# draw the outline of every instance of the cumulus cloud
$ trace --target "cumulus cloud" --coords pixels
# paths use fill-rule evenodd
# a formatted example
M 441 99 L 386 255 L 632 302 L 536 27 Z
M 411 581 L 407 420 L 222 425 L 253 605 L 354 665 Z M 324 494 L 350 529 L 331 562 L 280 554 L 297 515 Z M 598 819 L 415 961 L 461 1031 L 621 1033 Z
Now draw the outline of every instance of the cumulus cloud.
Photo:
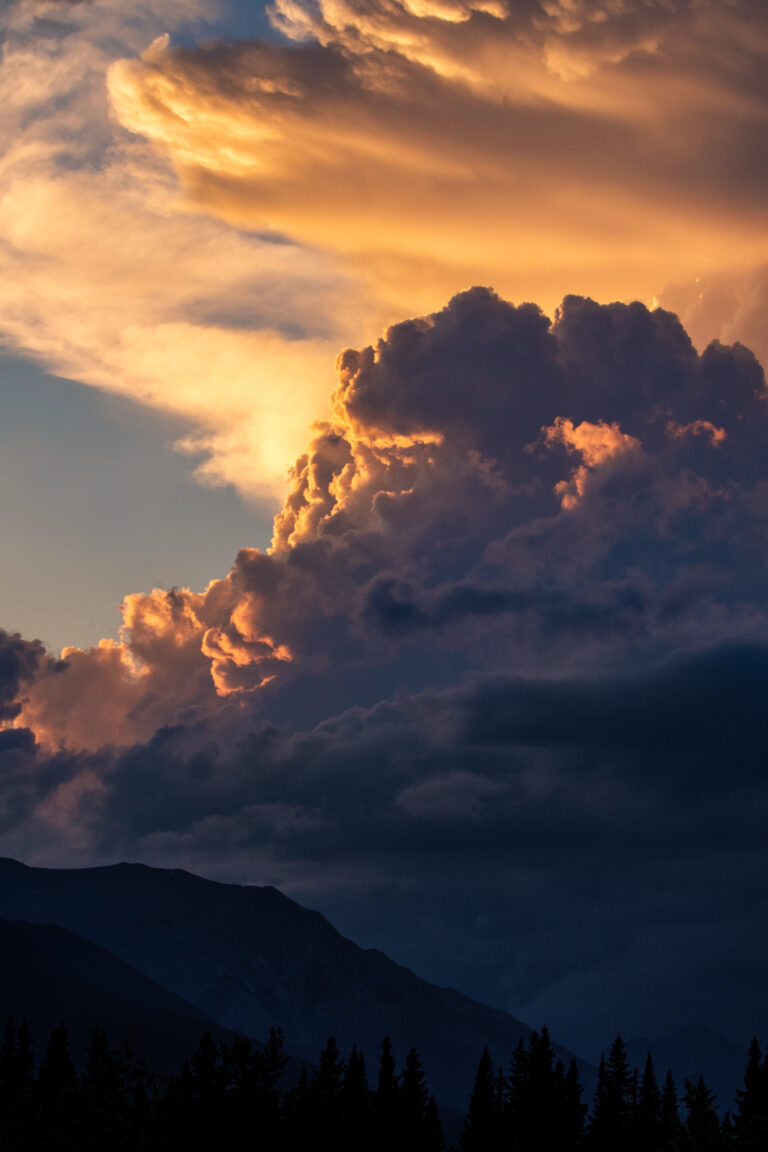
M 44 646 L 38 641 L 27 641 L 17 633 L 9 634 L 4 630 L 0 630 L 0 722 L 11 720 L 18 716 L 21 706 L 17 699 L 25 684 L 34 678 L 41 665 L 47 661 Z
M 752 267 L 746 265 L 736 271 L 709 270 L 688 282 L 675 282 L 667 285 L 657 296 L 661 305 L 679 314 L 696 345 L 702 349 L 714 338 L 728 344 L 739 342 L 752 349 L 764 365 L 768 360 L 768 340 L 765 319 L 768 308 L 768 265 L 762 263 Z
M 86 651 L 65 648 L 66 674 L 40 677 L 27 688 L 21 718 L 51 745 L 94 748 L 143 740 L 190 709 L 263 709 L 289 716 L 295 692 L 314 694 L 313 716 L 349 703 L 371 703 L 401 686 L 426 687 L 449 658 L 455 675 L 463 669 L 589 666 L 632 645 L 638 653 L 752 633 L 763 622 L 767 480 L 764 459 L 768 414 L 763 369 L 745 349 L 713 345 L 699 356 L 673 314 L 568 297 L 552 323 L 534 305 L 512 306 L 487 289 L 472 289 L 438 313 L 394 326 L 375 346 L 341 353 L 330 423 L 318 426 L 308 451 L 297 460 L 269 553 L 243 548 L 229 574 L 199 593 L 183 589 L 126 597 L 121 638 Z M 325 685 L 318 693 L 308 686 L 319 676 Z
M 744 347 L 713 344 L 701 354 L 670 312 L 568 296 L 552 321 L 533 305 L 513 306 L 488 289 L 472 288 L 435 313 L 395 325 L 374 345 L 340 353 L 330 417 L 297 460 L 269 553 L 243 548 L 229 573 L 200 593 L 181 588 L 126 597 L 121 639 L 50 662 L 39 644 L 4 636 L 0 654 L 4 732 L 0 733 L 4 852 L 52 865 L 136 858 L 235 880 L 275 883 L 332 915 L 346 931 L 429 974 L 489 998 L 536 1024 L 544 1017 L 578 1048 L 621 1028 L 666 1028 L 696 1016 L 725 1029 L 750 1028 L 766 997 L 762 976 L 745 980 L 735 998 L 726 974 L 763 906 L 765 784 L 761 758 L 766 739 L 768 496 L 768 398 L 762 367 Z M 684 959 L 658 967 L 658 948 Z
M 583 78 L 604 64 L 620 62 L 636 51 L 653 51 L 691 15 L 689 0 L 613 0 L 532 0 L 517 4 L 504 0 L 407 0 L 388 4 L 377 0 L 332 3 L 325 0 L 275 0 L 271 14 L 275 26 L 296 41 L 311 37 L 323 44 L 339 45 L 360 55 L 376 50 L 393 51 L 443 74 L 482 87 L 517 90 L 521 82 L 503 74 L 502 59 L 520 64 L 532 50 L 542 58 L 547 69 L 563 79 Z M 717 11 L 717 0 L 699 0 L 697 15 L 709 16 Z M 489 75 L 488 65 L 496 65 Z

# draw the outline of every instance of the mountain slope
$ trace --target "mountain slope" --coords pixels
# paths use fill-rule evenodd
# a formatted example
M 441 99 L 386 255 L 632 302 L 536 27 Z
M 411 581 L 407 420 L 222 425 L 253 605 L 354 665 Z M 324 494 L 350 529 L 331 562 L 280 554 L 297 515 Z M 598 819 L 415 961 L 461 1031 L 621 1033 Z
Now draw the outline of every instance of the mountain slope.
M 259 1038 L 273 1025 L 283 1027 L 289 1051 L 314 1058 L 329 1035 L 334 1035 L 343 1052 L 358 1044 L 374 1071 L 382 1037 L 388 1032 L 401 1062 L 411 1044 L 417 1047 L 435 1095 L 464 1107 L 481 1050 L 487 1043 L 496 1062 L 507 1062 L 519 1039 L 528 1035 L 530 1029 L 505 1013 L 478 1003 L 454 991 L 431 985 L 375 950 L 364 950 L 342 936 L 319 914 L 303 908 L 271 887 L 245 887 L 208 881 L 180 870 L 167 871 L 136 864 L 77 870 L 34 869 L 9 860 L 0 860 L 0 917 L 62 924 L 107 949 L 228 1028 Z
M 17 1025 L 27 1019 L 40 1055 L 53 1028 L 65 1021 L 74 1057 L 82 1061 L 95 1027 L 105 1030 L 113 1047 L 119 1048 L 128 1039 L 137 1057 L 160 1073 L 176 1071 L 197 1046 L 202 1032 L 209 1027 L 219 1039 L 231 1039 L 225 1030 L 216 1026 L 198 1009 L 164 989 L 120 959 L 69 930 L 59 926 L 0 920 L 0 1022 L 12 1017 Z

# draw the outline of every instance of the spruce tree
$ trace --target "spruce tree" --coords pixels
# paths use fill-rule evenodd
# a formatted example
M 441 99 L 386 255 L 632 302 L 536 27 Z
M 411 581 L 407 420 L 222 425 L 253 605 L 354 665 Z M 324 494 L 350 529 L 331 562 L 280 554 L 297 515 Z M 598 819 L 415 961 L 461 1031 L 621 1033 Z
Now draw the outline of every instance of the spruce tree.
M 693 1080 L 684 1080 L 684 1102 L 687 1112 L 683 1133 L 682 1146 L 685 1152 L 721 1152 L 724 1147 L 719 1119 L 715 1106 L 715 1095 L 706 1087 L 702 1075 Z
M 607 1061 L 601 1057 L 598 1082 L 588 1134 L 588 1146 L 591 1152 L 615 1152 L 619 1148 L 623 1152 L 632 1148 L 634 1133 L 635 1082 L 627 1060 L 626 1050 L 622 1037 L 618 1034 L 611 1047 Z
M 738 1152 L 764 1152 L 768 1145 L 768 1050 L 762 1059 L 758 1039 L 754 1037 L 749 1047 L 744 1076 L 744 1087 L 737 1091 L 736 1098 L 737 1107 L 733 1118 L 734 1140 Z
M 461 1136 L 460 1145 L 461 1152 L 495 1152 L 500 1147 L 499 1104 L 499 1092 L 489 1051 L 485 1046 L 479 1062 L 472 1091 L 470 1097 L 467 1116 Z
M 342 1087 L 342 1133 L 340 1143 L 340 1148 L 353 1152 L 360 1148 L 368 1147 L 371 1137 L 372 1105 L 372 1097 L 367 1080 L 364 1055 L 353 1047 L 345 1070 Z
M 190 1084 L 192 1099 L 192 1106 L 190 1110 L 191 1134 L 195 1147 L 206 1151 L 215 1152 L 218 1147 L 217 1116 L 220 1101 L 223 1095 L 223 1088 L 219 1049 L 210 1032 L 206 1030 L 201 1037 L 198 1047 L 191 1057 L 191 1069 Z
M 310 1103 L 310 1086 L 305 1065 L 303 1066 L 297 1082 L 286 1097 L 284 1109 L 284 1137 L 285 1147 L 295 1152 L 301 1152 L 314 1147 L 314 1134 Z
M 67 1152 L 71 1149 L 76 1151 L 79 1145 L 78 1082 L 75 1066 L 70 1053 L 68 1034 L 63 1022 L 51 1032 L 43 1059 L 39 1069 L 34 1097 L 35 1138 L 39 1147 Z
M 382 1042 L 376 1090 L 374 1101 L 374 1147 L 382 1152 L 390 1152 L 395 1146 L 400 1125 L 399 1118 L 400 1103 L 399 1098 L 399 1081 L 396 1071 L 396 1063 L 390 1038 L 387 1034 Z
M 521 1038 L 515 1049 L 511 1060 L 507 1083 L 506 1107 L 502 1117 L 502 1145 L 517 1150 L 520 1146 L 527 1123 L 529 1110 L 530 1072 L 530 1052 Z
M 335 1039 L 330 1036 L 320 1055 L 318 1066 L 310 1081 L 309 1089 L 310 1115 L 315 1131 L 315 1146 L 319 1151 L 332 1149 L 336 1147 L 342 1127 L 342 1087 L 345 1070 L 345 1063 L 340 1055 Z
M 582 1088 L 575 1058 L 571 1058 L 567 1072 L 562 1080 L 560 1113 L 561 1117 L 559 1143 L 564 1152 L 576 1152 L 582 1145 L 584 1137 L 587 1110 L 582 1098 Z
M 257 1125 L 260 1134 L 259 1143 L 267 1149 L 277 1142 L 277 1129 L 280 1121 L 283 1098 L 281 1084 L 287 1062 L 287 1058 L 284 1051 L 284 1037 L 281 1029 L 272 1027 L 267 1042 L 262 1051 L 254 1055 L 253 1062 L 255 1089 L 258 1110 Z
M 97 1028 L 93 1034 L 88 1052 L 85 1071 L 81 1084 L 82 1101 L 84 1118 L 82 1147 L 99 1152 L 105 1147 L 116 1149 L 123 1147 L 127 1140 L 131 1122 L 130 1107 L 126 1083 L 127 1071 L 125 1062 L 117 1052 L 111 1049 L 105 1032 Z
M 657 1082 L 651 1053 L 648 1052 L 638 1090 L 636 1125 L 636 1143 L 641 1152 L 655 1152 L 660 1143 L 660 1116 L 661 1096 Z
M 425 1134 L 423 1145 L 424 1152 L 445 1152 L 445 1140 L 442 1126 L 436 1102 L 434 1096 L 430 1095 L 427 1107 Z
M 659 1146 L 660 1152 L 679 1152 L 682 1141 L 682 1124 L 680 1118 L 676 1089 L 671 1070 L 668 1069 L 661 1092 L 659 1112 Z
M 400 1106 L 401 1138 L 404 1149 L 413 1152 L 421 1152 L 425 1142 L 427 1111 L 429 1099 L 425 1076 L 417 1050 L 412 1046 L 408 1053 L 400 1084 Z
M 526 1108 L 518 1123 L 519 1140 L 521 1152 L 532 1152 L 544 1146 L 559 1152 L 561 1137 L 560 1127 L 564 1074 L 562 1063 L 556 1068 L 555 1056 L 546 1026 L 539 1032 L 533 1031 L 529 1039 L 528 1060 L 528 1091 Z

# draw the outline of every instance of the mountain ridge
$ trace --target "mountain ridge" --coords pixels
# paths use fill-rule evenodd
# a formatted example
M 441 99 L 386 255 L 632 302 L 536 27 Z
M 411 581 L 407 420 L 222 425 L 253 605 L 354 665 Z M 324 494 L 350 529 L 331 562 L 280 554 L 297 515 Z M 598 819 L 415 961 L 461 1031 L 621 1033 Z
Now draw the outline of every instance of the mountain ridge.
M 127 1041 L 138 1057 L 160 1074 L 176 1072 L 195 1048 L 203 1031 L 210 1030 L 216 1040 L 230 1042 L 233 1036 L 200 1011 L 94 943 L 62 926 L 19 920 L 0 919 L 0 1021 L 13 1020 L 17 1026 L 25 1019 L 30 1026 L 38 1056 L 42 1055 L 49 1035 L 62 1021 L 65 1025 L 74 1057 L 82 1064 L 95 1028 L 102 1029 L 116 1046 Z
M 377 949 L 363 949 L 337 931 L 321 913 L 303 907 L 272 886 L 222 884 L 180 869 L 157 869 L 137 862 L 78 869 L 38 869 L 7 858 L 0 859 L 0 917 L 61 924 L 119 957 L 226 1028 L 261 1040 L 272 1026 L 282 1027 L 289 1052 L 312 1060 L 331 1034 L 344 1052 L 356 1044 L 374 1068 L 384 1034 L 389 1034 L 400 1062 L 412 1044 L 418 1050 L 435 1096 L 452 1101 L 468 1097 L 478 1060 L 486 1044 L 496 1062 L 507 1064 L 518 1041 L 529 1037 L 531 1028 L 498 1009 L 488 1007 L 453 989 L 430 984 Z M 560 1047 L 557 1052 L 566 1061 L 571 1054 Z

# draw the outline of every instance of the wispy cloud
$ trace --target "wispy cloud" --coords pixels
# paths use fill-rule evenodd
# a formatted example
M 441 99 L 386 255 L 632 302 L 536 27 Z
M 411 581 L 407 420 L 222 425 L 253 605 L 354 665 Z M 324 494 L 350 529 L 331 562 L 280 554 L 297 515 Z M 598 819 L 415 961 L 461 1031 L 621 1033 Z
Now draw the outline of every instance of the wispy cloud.
M 127 11 L 124 5 L 103 0 L 93 4 L 16 3 L 6 11 L 0 90 L 4 109 L 0 196 L 1 335 L 7 345 L 32 354 L 54 371 L 188 417 L 191 434 L 186 446 L 203 454 L 202 479 L 234 483 L 249 496 L 280 491 L 286 468 L 304 441 L 308 422 L 323 411 L 327 383 L 323 377 L 351 313 L 350 287 L 330 258 L 277 237 L 260 238 L 192 212 L 181 202 L 175 177 L 165 161 L 143 141 L 117 126 L 109 106 L 105 77 L 116 53 L 141 51 L 159 30 L 201 17 L 198 3 L 160 3 Z

